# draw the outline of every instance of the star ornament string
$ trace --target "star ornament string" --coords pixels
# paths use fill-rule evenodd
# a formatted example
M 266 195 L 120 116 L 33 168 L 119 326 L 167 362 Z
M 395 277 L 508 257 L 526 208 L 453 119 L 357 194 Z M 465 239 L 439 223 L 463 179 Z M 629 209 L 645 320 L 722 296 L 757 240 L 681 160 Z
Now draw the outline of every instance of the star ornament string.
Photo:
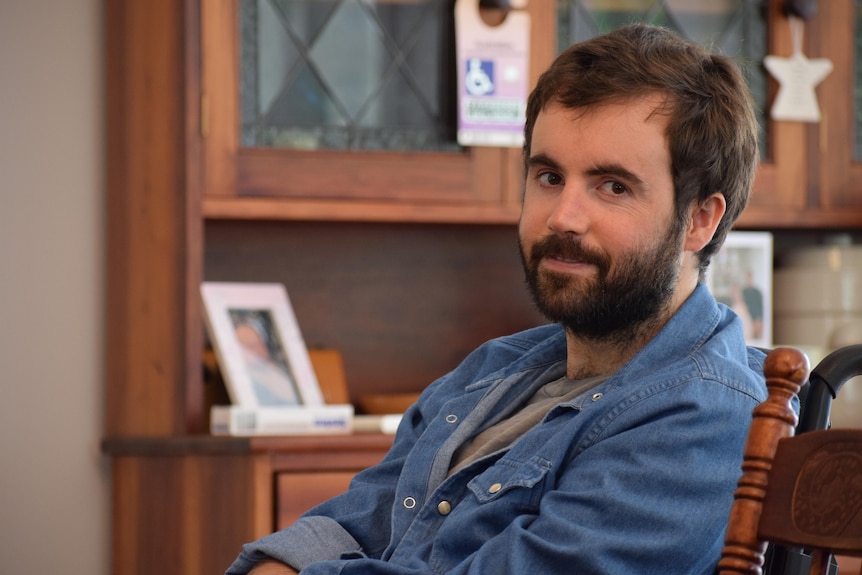
M 808 59 L 801 50 L 804 22 L 793 16 L 789 16 L 789 22 L 793 44 L 793 54 L 789 59 L 770 55 L 765 57 L 764 62 L 765 67 L 779 83 L 779 89 L 771 110 L 771 117 L 776 120 L 785 120 L 809 122 L 819 122 L 821 116 L 814 88 L 832 71 L 833 65 L 829 59 Z

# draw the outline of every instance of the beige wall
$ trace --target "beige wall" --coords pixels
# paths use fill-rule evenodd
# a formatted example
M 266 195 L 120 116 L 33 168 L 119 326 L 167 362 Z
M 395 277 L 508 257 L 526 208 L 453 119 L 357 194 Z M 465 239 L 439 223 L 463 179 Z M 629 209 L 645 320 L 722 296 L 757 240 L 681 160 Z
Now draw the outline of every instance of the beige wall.
M 101 0 L 0 0 L 0 394 L 0 570 L 4 573 L 63 573 L 69 575 L 100 575 L 109 573 L 109 478 L 107 460 L 98 452 L 102 425 L 104 287 L 104 216 L 101 15 Z

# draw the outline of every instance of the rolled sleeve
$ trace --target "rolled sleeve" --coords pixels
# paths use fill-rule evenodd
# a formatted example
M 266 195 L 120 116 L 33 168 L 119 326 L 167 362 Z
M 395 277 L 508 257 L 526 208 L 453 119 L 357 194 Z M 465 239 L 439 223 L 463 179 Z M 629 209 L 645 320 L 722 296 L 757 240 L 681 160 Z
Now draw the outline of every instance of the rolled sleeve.
M 263 560 L 275 559 L 285 563 L 299 571 L 314 562 L 339 559 L 346 554 L 358 554 L 363 551 L 357 541 L 334 520 L 328 517 L 311 516 L 301 518 L 291 526 L 254 542 L 245 545 L 240 555 L 228 569 L 225 575 L 244 575 Z

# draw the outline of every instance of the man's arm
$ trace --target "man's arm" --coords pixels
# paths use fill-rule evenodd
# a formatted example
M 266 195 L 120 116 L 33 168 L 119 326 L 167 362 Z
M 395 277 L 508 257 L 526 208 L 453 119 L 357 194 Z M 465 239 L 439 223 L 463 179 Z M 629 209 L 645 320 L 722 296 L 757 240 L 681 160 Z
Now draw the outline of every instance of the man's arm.
M 280 562 L 274 561 L 267 561 L 259 564 L 250 571 L 248 575 L 298 575 L 298 571 Z
M 389 532 L 386 521 L 404 459 L 409 452 L 419 431 L 409 426 L 402 425 L 392 447 L 382 462 L 358 473 L 353 479 L 349 491 L 327 501 L 308 512 L 291 526 L 244 545 L 240 554 L 227 570 L 225 575 L 258 575 L 294 573 L 313 562 L 337 559 L 345 553 L 359 553 L 366 549 L 383 549 L 388 542 Z M 349 524 L 343 525 L 337 519 L 344 516 L 352 518 Z M 361 541 L 355 540 L 351 534 L 356 532 Z M 288 569 L 287 563 L 297 566 Z M 421 423 L 421 418 L 416 416 L 416 422 Z

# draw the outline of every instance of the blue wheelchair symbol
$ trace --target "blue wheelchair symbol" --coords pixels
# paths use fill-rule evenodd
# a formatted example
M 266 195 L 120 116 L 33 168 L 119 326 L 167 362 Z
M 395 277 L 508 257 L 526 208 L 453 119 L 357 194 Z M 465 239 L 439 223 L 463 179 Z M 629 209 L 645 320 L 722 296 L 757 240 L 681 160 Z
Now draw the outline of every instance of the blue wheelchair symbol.
M 467 61 L 467 68 L 465 80 L 466 91 L 471 95 L 476 96 L 490 95 L 494 93 L 494 65 L 493 61 L 487 60 L 481 60 L 477 58 L 472 58 Z

